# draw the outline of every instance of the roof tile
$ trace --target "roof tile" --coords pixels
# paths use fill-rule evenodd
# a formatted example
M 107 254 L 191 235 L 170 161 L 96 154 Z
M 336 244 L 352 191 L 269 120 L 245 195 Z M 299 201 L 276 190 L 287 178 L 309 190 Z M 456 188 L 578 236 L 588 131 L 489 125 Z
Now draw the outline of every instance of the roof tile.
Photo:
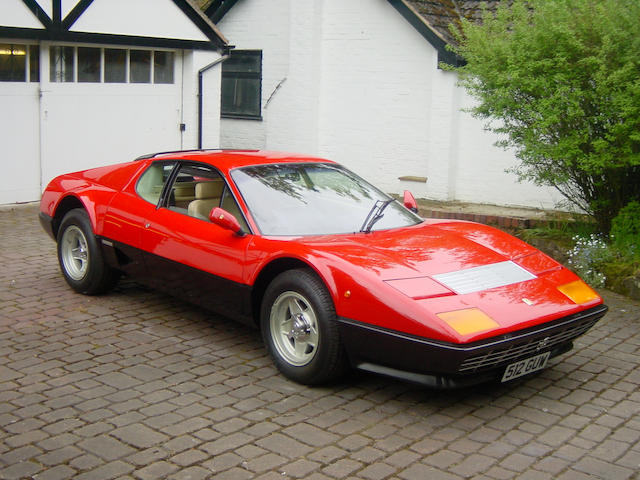
M 449 30 L 450 24 L 460 25 L 462 17 L 472 21 L 479 21 L 482 16 L 482 6 L 484 3 L 490 11 L 494 11 L 500 2 L 497 0 L 405 0 L 406 3 L 411 6 L 438 35 L 448 43 L 456 43 Z

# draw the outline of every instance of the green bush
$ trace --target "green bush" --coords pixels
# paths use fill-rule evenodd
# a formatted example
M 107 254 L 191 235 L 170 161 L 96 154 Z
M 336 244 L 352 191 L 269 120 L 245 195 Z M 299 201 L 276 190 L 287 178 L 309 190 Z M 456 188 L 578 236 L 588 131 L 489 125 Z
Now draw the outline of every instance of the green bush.
M 640 260 L 640 252 L 638 245 L 640 242 L 640 203 L 636 201 L 632 201 L 622 208 L 617 216 L 612 221 L 612 226 L 610 234 L 612 245 L 624 255 L 633 259 Z

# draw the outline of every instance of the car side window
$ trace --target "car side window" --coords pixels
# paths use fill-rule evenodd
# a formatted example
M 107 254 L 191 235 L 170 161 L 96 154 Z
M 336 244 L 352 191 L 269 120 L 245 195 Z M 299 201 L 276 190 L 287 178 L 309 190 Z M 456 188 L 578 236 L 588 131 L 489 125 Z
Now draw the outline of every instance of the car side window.
M 144 199 L 154 204 L 182 214 L 208 221 L 211 210 L 216 207 L 221 207 L 234 215 L 244 230 L 249 231 L 248 225 L 239 207 L 220 173 L 209 166 L 189 163 L 163 162 L 158 162 L 153 164 L 142 174 L 136 186 L 137 193 Z M 167 187 L 165 197 L 160 201 L 165 185 L 171 177 L 171 183 Z
M 164 186 L 170 175 L 175 165 L 175 162 L 153 162 L 140 177 L 136 185 L 136 191 L 141 198 L 155 205 L 157 205 L 160 199 Z
M 225 184 L 220 174 L 216 171 L 204 165 L 182 164 L 173 179 L 168 191 L 164 206 L 171 210 L 191 216 L 207 220 L 211 209 L 220 205 L 220 201 Z

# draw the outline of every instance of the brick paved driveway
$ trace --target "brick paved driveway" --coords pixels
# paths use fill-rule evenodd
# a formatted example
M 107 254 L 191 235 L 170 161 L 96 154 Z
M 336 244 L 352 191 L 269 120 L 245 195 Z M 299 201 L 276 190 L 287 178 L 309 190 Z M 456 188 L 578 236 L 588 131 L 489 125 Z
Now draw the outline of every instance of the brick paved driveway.
M 262 348 L 259 333 L 174 299 L 151 292 L 131 282 L 123 282 L 115 292 L 101 297 L 85 297 L 71 292 L 58 272 L 54 243 L 40 230 L 34 205 L 0 209 L 0 479 L 49 479 L 172 478 L 179 479 L 230 478 L 380 479 L 537 478 L 579 479 L 586 478 L 624 479 L 640 477 L 640 313 L 637 303 L 606 293 L 610 314 L 578 342 L 575 349 L 535 378 L 507 386 L 491 385 L 457 392 L 436 392 L 380 377 L 357 374 L 340 384 L 322 388 L 304 388 L 278 376 Z

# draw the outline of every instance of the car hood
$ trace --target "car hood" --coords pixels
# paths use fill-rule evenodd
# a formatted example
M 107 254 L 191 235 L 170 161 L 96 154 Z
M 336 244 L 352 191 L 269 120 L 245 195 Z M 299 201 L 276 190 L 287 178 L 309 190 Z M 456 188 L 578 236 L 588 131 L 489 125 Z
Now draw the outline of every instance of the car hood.
M 391 280 L 443 274 L 508 261 L 526 262 L 527 257 L 535 256 L 544 263 L 543 268 L 549 268 L 558 264 L 544 255 L 535 248 L 503 232 L 487 226 L 468 222 L 427 220 L 417 226 L 399 229 L 330 237 L 307 238 L 303 242 L 328 255 L 333 255 L 358 267 L 374 274 L 382 280 Z M 533 266 L 534 270 L 540 270 L 541 265 Z

